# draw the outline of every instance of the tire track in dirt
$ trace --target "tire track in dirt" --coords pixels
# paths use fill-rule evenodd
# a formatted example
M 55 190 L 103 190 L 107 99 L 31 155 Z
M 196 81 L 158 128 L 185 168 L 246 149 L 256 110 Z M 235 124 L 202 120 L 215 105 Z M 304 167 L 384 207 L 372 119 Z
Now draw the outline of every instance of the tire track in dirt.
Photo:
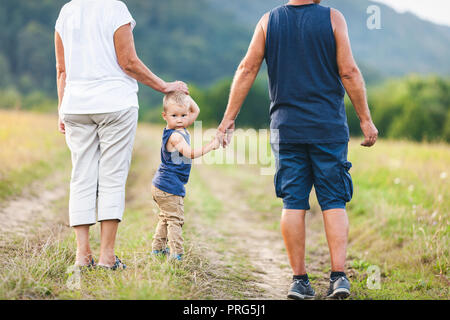
M 202 179 L 214 195 L 223 203 L 224 211 L 220 216 L 219 224 L 236 238 L 238 248 L 244 251 L 253 267 L 252 275 L 259 280 L 253 284 L 261 289 L 262 293 L 253 293 L 252 298 L 261 299 L 282 300 L 287 299 L 287 292 L 291 283 L 292 273 L 286 253 L 282 236 L 280 231 L 269 230 L 266 223 L 261 220 L 261 214 L 249 207 L 248 200 L 240 190 L 239 185 L 241 181 L 234 176 L 230 177 L 216 168 L 200 164 L 198 171 Z M 312 282 L 316 292 L 316 299 L 325 298 L 328 287 L 329 254 L 323 227 L 322 217 L 318 209 L 313 204 L 312 211 L 307 213 L 306 224 L 307 239 L 306 243 L 307 269 L 312 278 Z M 281 212 L 274 215 L 280 218 Z M 232 250 L 228 254 L 233 254 Z
M 251 208 L 245 194 L 239 191 L 240 180 L 228 176 L 213 166 L 199 165 L 195 167 L 201 178 L 217 199 L 223 203 L 224 211 L 217 216 L 217 228 L 212 228 L 198 221 L 196 223 L 208 239 L 220 236 L 233 237 L 233 247 L 224 253 L 211 250 L 209 245 L 200 238 L 194 237 L 193 244 L 204 252 L 210 264 L 210 269 L 223 270 L 220 258 L 223 254 L 240 256 L 243 252 L 252 266 L 250 273 L 258 281 L 253 281 L 240 289 L 242 297 L 246 299 L 285 299 L 291 280 L 291 272 L 280 231 L 267 230 L 267 224 L 260 219 L 261 214 Z M 49 177 L 31 184 L 22 194 L 6 201 L 0 205 L 0 249 L 5 249 L 7 253 L 20 242 L 37 234 L 45 234 L 57 229 L 59 235 L 69 232 L 68 222 L 67 203 L 62 201 L 68 197 L 70 175 L 67 169 L 56 171 Z M 326 275 L 323 270 L 329 262 L 327 247 L 323 240 L 323 227 L 320 231 L 321 215 L 308 213 L 307 228 L 307 253 L 311 261 L 307 265 L 308 271 L 321 276 L 313 283 L 327 286 Z M 157 145 L 148 146 L 149 138 L 155 139 L 152 129 L 150 132 L 140 132 L 136 139 L 134 159 L 146 162 L 147 166 L 154 167 L 158 158 L 158 153 L 154 152 Z M 211 287 L 215 299 L 233 299 L 217 286 L 217 290 Z M 133 185 L 141 174 L 132 169 L 128 180 L 128 186 Z M 220 271 L 218 275 L 211 274 L 211 281 L 228 281 L 220 278 Z M 127 206 L 133 201 L 131 194 L 127 194 Z M 141 148 L 149 148 L 148 152 L 140 153 Z M 143 189 L 143 185 L 139 184 L 139 188 Z M 246 170 L 237 167 L 236 170 Z
M 42 234 L 50 234 L 54 230 L 59 229 L 58 233 L 68 230 L 68 217 L 62 212 L 57 212 L 57 209 L 62 209 L 57 206 L 58 202 L 67 197 L 69 190 L 68 183 L 66 177 L 66 170 L 53 172 L 53 174 L 42 180 L 34 182 L 29 186 L 19 195 L 6 200 L 0 207 L 0 248 L 4 248 L 6 252 L 13 247 L 14 242 L 21 241 Z
M 286 254 L 283 251 L 284 246 L 281 234 L 265 229 L 263 225 L 253 217 L 259 215 L 247 205 L 247 201 L 243 196 L 233 190 L 239 190 L 235 187 L 239 182 L 225 176 L 219 171 L 205 165 L 198 166 L 200 175 L 211 191 L 224 205 L 224 212 L 220 216 L 220 224 L 232 233 L 233 237 L 238 238 L 237 244 L 240 249 L 243 249 L 254 268 L 252 274 L 258 281 L 253 284 L 262 289 L 262 294 L 257 292 L 254 298 L 259 299 L 272 299 L 277 300 L 286 298 L 287 291 L 290 281 L 291 274 Z
M 21 240 L 59 228 L 69 231 L 68 197 L 70 188 L 70 179 L 71 163 L 69 157 L 64 168 L 55 171 L 50 175 L 41 180 L 33 182 L 18 195 L 12 197 L 0 203 L 0 248 L 8 249 L 12 242 Z M 148 134 L 147 130 L 139 130 L 136 139 L 136 145 L 141 148 L 147 148 L 146 143 Z M 132 185 L 138 174 L 130 169 L 127 185 Z M 132 161 L 140 156 L 135 147 Z M 127 198 L 127 205 L 132 200 Z M 63 203 L 61 201 L 65 199 L 68 200 Z M 153 133 L 153 129 L 149 132 Z

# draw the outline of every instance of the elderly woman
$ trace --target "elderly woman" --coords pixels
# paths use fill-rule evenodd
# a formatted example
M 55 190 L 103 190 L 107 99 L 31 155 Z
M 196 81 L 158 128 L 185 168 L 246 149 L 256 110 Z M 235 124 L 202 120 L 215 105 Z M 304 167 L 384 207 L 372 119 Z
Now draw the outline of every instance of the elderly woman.
M 114 0 L 72 0 L 63 7 L 57 20 L 55 28 L 55 46 L 57 66 L 57 82 L 59 102 L 59 131 L 65 135 L 67 144 L 71 152 L 73 166 L 70 187 L 69 213 L 70 225 L 75 230 L 77 242 L 76 266 L 93 266 L 94 262 L 89 243 L 89 229 L 97 220 L 101 222 L 101 245 L 98 265 L 107 268 L 116 269 L 125 267 L 114 253 L 115 240 L 119 222 L 122 220 L 125 202 L 125 186 L 129 170 L 138 117 L 138 81 L 160 92 L 165 93 L 179 90 L 188 93 L 187 85 L 181 81 L 167 83 L 156 76 L 143 64 L 136 54 L 132 32 L 136 23 L 123 2 Z

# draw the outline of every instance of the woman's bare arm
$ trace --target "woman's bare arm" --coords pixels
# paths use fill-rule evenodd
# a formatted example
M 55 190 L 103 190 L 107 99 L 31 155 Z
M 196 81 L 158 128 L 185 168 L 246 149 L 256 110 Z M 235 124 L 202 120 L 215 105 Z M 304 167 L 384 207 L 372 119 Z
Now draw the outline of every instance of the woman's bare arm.
M 131 24 L 126 24 L 117 29 L 114 35 L 114 41 L 117 58 L 119 64 L 126 74 L 140 82 L 154 89 L 155 90 L 166 94 L 167 93 L 175 91 L 181 91 L 189 94 L 188 88 L 186 84 L 180 81 L 168 83 L 156 76 L 139 58 L 136 53 Z
M 58 112 L 59 112 L 64 94 L 66 83 L 66 73 L 64 53 L 64 48 L 62 40 L 58 32 L 55 32 L 55 53 L 56 61 L 57 81 L 58 103 Z M 65 127 L 63 122 L 59 118 L 58 123 L 58 129 L 61 133 L 65 134 Z

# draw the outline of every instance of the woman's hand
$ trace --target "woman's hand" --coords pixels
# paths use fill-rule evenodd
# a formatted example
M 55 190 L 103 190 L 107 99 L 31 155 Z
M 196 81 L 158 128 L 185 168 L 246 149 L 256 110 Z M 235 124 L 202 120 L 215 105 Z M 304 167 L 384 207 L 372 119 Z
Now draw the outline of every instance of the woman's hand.
M 164 94 L 167 94 L 171 92 L 177 91 L 181 91 L 188 95 L 189 95 L 189 90 L 187 84 L 181 81 L 176 81 L 174 82 L 166 83 L 166 86 L 163 91 Z
M 62 121 L 60 117 L 58 117 L 58 131 L 63 134 L 65 134 L 65 125 L 63 121 Z

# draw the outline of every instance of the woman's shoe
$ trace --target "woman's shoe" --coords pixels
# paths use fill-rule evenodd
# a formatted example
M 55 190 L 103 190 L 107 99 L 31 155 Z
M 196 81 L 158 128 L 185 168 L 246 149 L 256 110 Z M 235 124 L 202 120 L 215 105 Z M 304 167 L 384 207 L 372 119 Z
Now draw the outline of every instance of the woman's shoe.
M 91 258 L 91 262 L 90 260 L 89 264 L 85 265 L 79 265 L 75 264 L 75 267 L 80 269 L 81 270 L 91 270 L 96 267 L 96 266 L 95 262 L 93 258 Z
M 122 270 L 126 269 L 127 266 L 121 262 L 121 261 L 116 255 L 115 258 L 116 259 L 114 265 L 110 267 L 109 266 L 101 265 L 97 265 L 97 266 L 107 270 Z

